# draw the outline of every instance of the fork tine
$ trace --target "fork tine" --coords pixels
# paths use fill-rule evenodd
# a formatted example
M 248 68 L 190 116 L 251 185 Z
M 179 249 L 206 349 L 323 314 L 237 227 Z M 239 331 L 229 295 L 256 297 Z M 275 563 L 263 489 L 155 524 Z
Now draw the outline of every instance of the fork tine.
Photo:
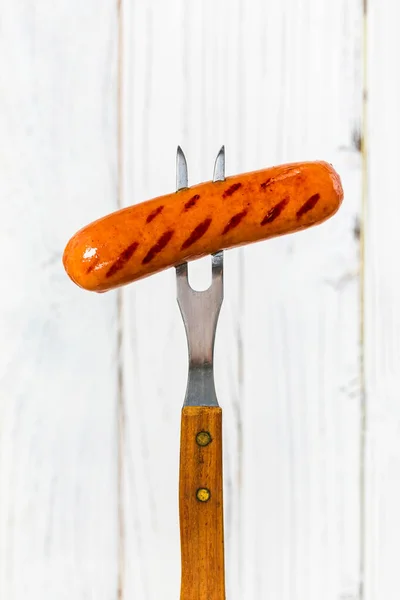
M 178 145 L 177 149 L 176 164 L 176 187 L 177 191 L 184 189 L 188 187 L 188 177 L 187 162 L 184 154 L 182 148 Z
M 214 182 L 219 181 L 224 181 L 225 179 L 225 146 L 223 145 L 220 149 L 216 158 L 214 168 L 214 173 L 213 180 Z
M 223 288 L 222 284 L 223 270 L 223 252 L 222 250 L 212 255 L 212 277 L 213 281 L 212 285 L 215 285 L 220 278 L 221 292 L 222 297 L 223 295 Z M 226 146 L 222 145 L 215 160 L 213 180 L 214 182 L 221 181 L 225 181 L 225 147 Z
M 213 279 L 212 285 L 214 285 L 216 281 L 220 279 L 222 284 L 223 272 L 223 252 L 222 250 L 212 255 L 212 281 Z M 221 295 L 223 292 L 223 290 L 221 290 Z
M 187 162 L 182 149 L 178 144 L 176 158 L 176 190 L 178 191 L 188 187 L 188 175 Z M 176 267 L 176 273 L 177 291 L 178 299 L 184 295 L 185 288 L 189 288 L 188 275 L 188 265 L 186 261 Z

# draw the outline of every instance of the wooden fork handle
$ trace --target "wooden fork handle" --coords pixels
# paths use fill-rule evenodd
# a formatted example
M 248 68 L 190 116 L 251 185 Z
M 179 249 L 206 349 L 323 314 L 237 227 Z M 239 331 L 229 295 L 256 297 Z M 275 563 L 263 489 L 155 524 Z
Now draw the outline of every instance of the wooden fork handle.
M 222 410 L 218 407 L 190 407 L 182 408 L 181 425 L 179 499 L 181 548 L 181 600 L 225 600 L 224 551 L 222 445 Z

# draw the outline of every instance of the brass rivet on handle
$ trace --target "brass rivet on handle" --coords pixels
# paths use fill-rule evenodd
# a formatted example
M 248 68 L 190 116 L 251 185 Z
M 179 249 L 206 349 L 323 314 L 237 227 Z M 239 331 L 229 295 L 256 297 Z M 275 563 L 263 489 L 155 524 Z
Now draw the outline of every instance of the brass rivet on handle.
M 196 498 L 201 502 L 206 502 L 210 499 L 211 495 L 210 491 L 206 488 L 199 488 L 196 493 Z
M 212 440 L 212 438 L 209 432 L 205 431 L 200 431 L 196 436 L 196 443 L 200 446 L 207 446 Z

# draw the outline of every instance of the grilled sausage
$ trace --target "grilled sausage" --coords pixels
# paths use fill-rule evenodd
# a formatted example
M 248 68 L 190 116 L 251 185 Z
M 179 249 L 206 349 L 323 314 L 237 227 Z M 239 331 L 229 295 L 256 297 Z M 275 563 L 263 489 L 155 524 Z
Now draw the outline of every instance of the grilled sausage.
M 322 222 L 336 213 L 343 199 L 343 192 L 340 178 L 331 165 L 321 161 L 283 165 L 227 178 L 223 181 L 204 183 L 119 210 L 92 223 L 77 232 L 67 244 L 62 258 L 65 270 L 74 282 L 86 290 L 102 292 L 130 283 L 175 265 L 219 251 L 301 230 Z

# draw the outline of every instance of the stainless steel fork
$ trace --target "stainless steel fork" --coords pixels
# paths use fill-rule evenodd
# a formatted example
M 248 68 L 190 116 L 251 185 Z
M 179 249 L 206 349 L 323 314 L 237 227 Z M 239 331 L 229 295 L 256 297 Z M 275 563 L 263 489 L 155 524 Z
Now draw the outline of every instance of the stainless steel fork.
M 223 299 L 223 250 L 212 255 L 212 283 L 208 289 L 200 292 L 192 289 L 188 280 L 188 264 L 184 263 L 176 267 L 177 287 L 177 297 L 186 332 L 189 356 L 189 367 L 187 387 L 181 418 L 179 498 L 181 549 L 181 600 L 225 600 L 223 506 L 222 429 L 222 411 L 218 404 L 214 381 L 213 357 L 217 323 Z M 188 187 L 187 163 L 182 148 L 177 149 L 177 191 Z M 213 182 L 225 180 L 225 150 L 222 146 L 215 161 Z

